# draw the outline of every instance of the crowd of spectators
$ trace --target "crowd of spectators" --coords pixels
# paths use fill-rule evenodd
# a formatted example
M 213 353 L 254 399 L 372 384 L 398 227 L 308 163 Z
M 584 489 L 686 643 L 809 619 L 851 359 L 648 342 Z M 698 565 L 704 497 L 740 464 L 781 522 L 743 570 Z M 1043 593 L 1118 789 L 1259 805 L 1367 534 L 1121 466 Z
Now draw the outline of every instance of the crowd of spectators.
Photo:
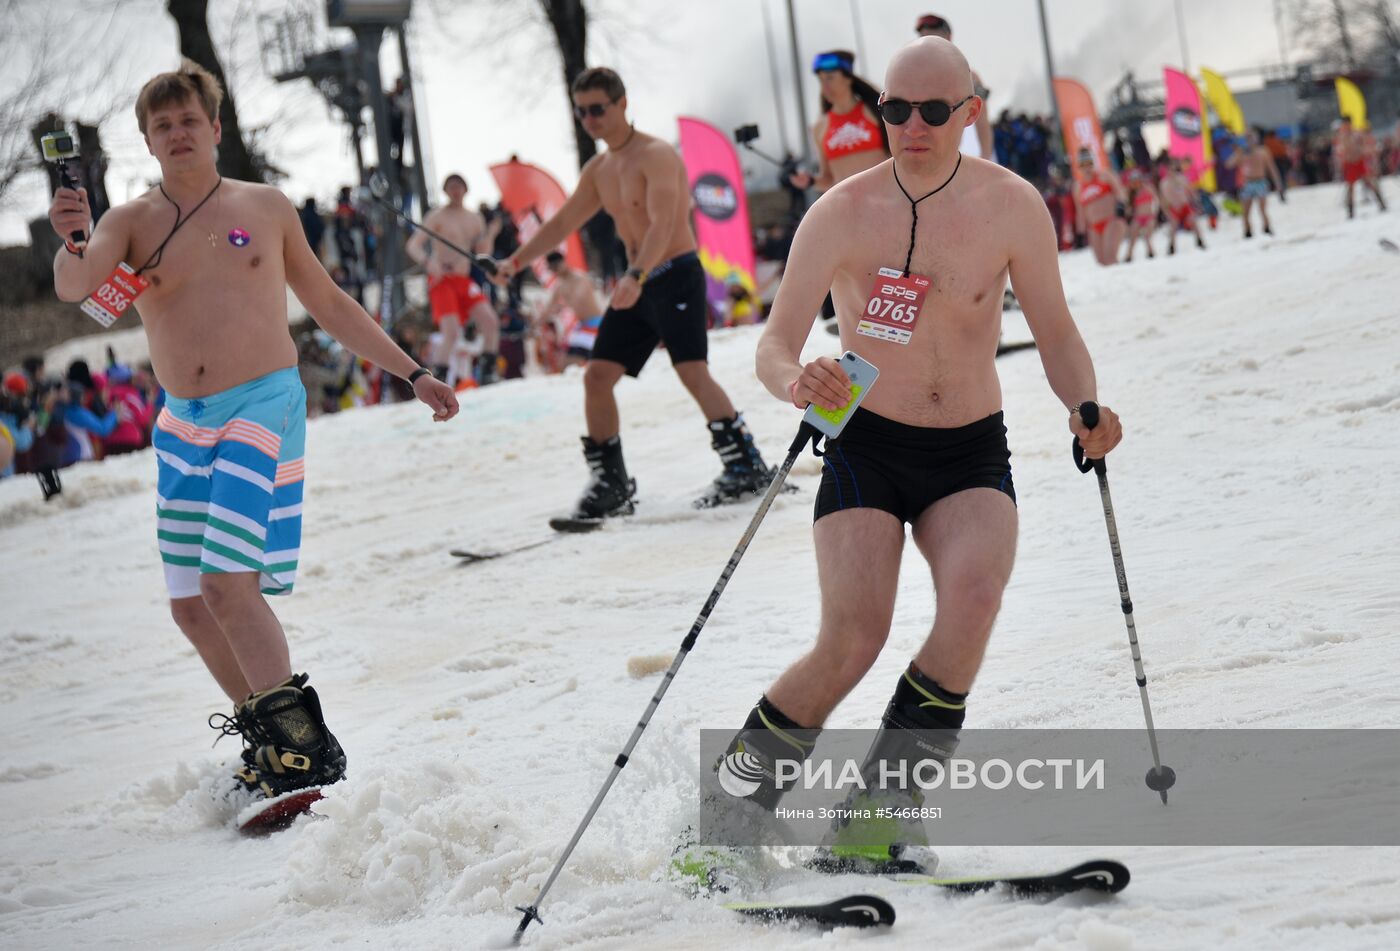
M 0 478 L 34 473 L 47 501 L 63 492 L 59 471 L 75 464 L 142 449 L 150 444 L 152 428 L 165 397 L 148 365 L 134 367 L 119 362 L 108 347 L 108 366 L 94 373 L 84 359 L 72 360 L 62 376 L 49 373 L 41 356 L 26 357 L 21 366 L 5 372 L 0 387 Z

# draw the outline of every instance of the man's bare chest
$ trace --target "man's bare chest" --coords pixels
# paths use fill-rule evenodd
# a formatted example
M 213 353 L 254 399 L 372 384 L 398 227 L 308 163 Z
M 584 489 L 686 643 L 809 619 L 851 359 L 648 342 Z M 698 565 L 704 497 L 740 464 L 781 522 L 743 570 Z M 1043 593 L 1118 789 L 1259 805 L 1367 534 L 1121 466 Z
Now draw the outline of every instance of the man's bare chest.
M 627 157 L 617 157 L 604 164 L 599 172 L 598 181 L 599 196 L 604 209 L 613 216 L 640 212 L 645 209 L 646 193 L 646 181 L 640 163 Z
M 150 295 L 157 297 L 190 286 L 235 284 L 247 287 L 249 281 L 282 281 L 283 238 L 275 222 L 255 209 L 226 206 L 200 209 L 176 229 L 175 207 L 149 214 L 140 222 L 131 242 L 130 263 L 137 267 L 146 266 L 144 274 L 151 282 Z
M 903 208 L 887 207 L 844 230 L 839 240 L 845 245 L 843 273 L 859 293 L 868 299 L 874 290 L 882 268 L 919 275 L 929 280 L 926 301 L 936 307 L 974 307 L 985 302 L 1003 277 L 1008 266 L 1005 236 L 996 230 L 995 223 L 963 210 L 950 214 L 921 207 L 916 228 L 911 235 L 912 216 L 906 202 Z
M 481 235 L 484 229 L 481 219 L 475 214 L 465 210 L 445 210 L 438 215 L 433 223 L 433 229 L 445 237 L 460 245 L 468 245 L 474 243 Z

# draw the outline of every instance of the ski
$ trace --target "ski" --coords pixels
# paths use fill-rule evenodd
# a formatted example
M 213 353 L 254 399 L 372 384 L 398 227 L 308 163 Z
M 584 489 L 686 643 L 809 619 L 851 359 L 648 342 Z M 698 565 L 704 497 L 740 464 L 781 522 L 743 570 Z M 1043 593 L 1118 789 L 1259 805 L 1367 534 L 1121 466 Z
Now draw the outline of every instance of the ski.
M 602 527 L 606 519 L 600 518 L 557 517 L 549 519 L 549 526 L 557 532 L 569 534 L 578 534 L 592 532 Z
M 475 551 L 459 548 L 451 549 L 450 554 L 468 564 L 497 559 L 541 547 L 556 540 L 558 536 L 552 536 L 528 543 L 499 550 L 489 551 Z
M 749 902 L 727 903 L 722 906 L 745 916 L 768 922 L 795 922 L 816 924 L 825 928 L 891 926 L 895 920 L 895 909 L 885 900 L 875 896 L 861 894 L 849 896 L 822 904 L 789 904 L 778 902 Z
M 1023 350 L 1029 349 L 1033 349 L 1037 346 L 1034 341 L 1022 341 L 1010 343 L 1002 343 L 998 345 L 996 356 L 998 357 Z
M 979 892 L 1005 886 L 1014 897 L 1052 897 L 1084 890 L 1114 893 L 1122 891 L 1130 881 L 1129 869 L 1121 863 L 1110 860 L 1092 860 L 1057 873 L 1034 875 L 946 878 L 922 876 L 897 876 L 894 881 L 910 885 L 930 885 L 964 893 Z

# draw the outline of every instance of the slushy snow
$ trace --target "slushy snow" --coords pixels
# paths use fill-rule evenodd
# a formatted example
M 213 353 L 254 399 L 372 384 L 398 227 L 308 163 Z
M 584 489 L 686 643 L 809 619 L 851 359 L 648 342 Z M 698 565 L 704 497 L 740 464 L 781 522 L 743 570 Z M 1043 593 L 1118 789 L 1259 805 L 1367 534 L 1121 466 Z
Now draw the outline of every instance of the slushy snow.
M 467 395 L 459 419 L 435 426 L 422 406 L 375 407 L 310 423 L 306 529 L 296 595 L 274 602 L 292 642 L 294 669 L 309 671 L 349 757 L 349 777 L 291 829 L 266 839 L 242 838 L 211 796 L 238 753 L 232 741 L 213 748 L 205 717 L 228 706 L 169 617 L 154 540 L 154 461 L 149 452 L 65 470 L 62 500 L 45 506 L 31 478 L 0 482 L 0 725 L 0 946 L 12 948 L 472 948 L 507 939 L 597 790 L 679 644 L 746 525 L 752 504 L 696 513 L 689 504 L 719 468 L 702 420 L 660 353 L 639 380 L 620 386 L 624 446 L 642 498 L 636 517 L 586 537 L 567 536 L 520 555 L 464 567 L 446 553 L 452 547 L 491 550 L 541 539 L 583 486 L 579 373 L 508 383 Z M 1101 270 L 1084 251 L 1062 258 L 1069 300 L 1096 362 L 1101 400 L 1123 416 L 1127 436 L 1108 467 L 1158 728 L 1400 726 L 1396 464 L 1400 433 L 1400 262 L 1377 242 L 1400 237 L 1400 217 L 1367 207 L 1348 223 L 1337 186 L 1296 190 L 1274 210 L 1277 237 L 1244 242 L 1233 219 L 1174 257 Z M 699 729 L 736 729 L 762 690 L 815 636 L 818 598 L 809 524 L 820 464 L 807 454 L 793 471 L 800 493 L 780 497 L 635 754 L 528 932 L 528 948 L 740 948 L 949 947 L 987 949 L 1400 948 L 1400 852 L 1393 848 L 943 848 L 942 873 L 1049 870 L 1098 853 L 1130 864 L 1133 884 L 1111 901 L 1075 896 L 1044 904 L 791 873 L 758 897 L 822 900 L 861 890 L 894 902 L 899 922 L 885 935 L 761 926 L 684 894 L 664 877 L 676 835 L 694 818 Z M 1032 350 L 999 360 L 1022 522 L 1017 566 L 969 710 L 968 727 L 1142 728 L 1142 718 L 1095 481 L 1073 470 L 1064 415 Z M 900 598 L 887 651 L 828 725 L 872 726 L 932 617 L 928 569 L 911 548 L 901 567 Z M 760 388 L 752 369 L 757 328 L 714 333 L 711 360 L 773 463 L 782 458 L 798 414 Z M 838 349 L 818 329 L 809 356 Z M 1010 314 L 1008 339 L 1026 334 Z

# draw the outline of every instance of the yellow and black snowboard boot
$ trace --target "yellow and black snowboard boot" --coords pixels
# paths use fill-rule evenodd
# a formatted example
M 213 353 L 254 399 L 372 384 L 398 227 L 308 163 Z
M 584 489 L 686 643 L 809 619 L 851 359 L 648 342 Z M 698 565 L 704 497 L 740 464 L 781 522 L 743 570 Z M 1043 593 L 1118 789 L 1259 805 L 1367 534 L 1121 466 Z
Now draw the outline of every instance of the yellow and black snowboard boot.
M 339 743 L 325 725 L 320 702 L 315 690 L 307 685 L 307 675 L 298 673 L 281 685 L 253 694 L 242 704 L 241 715 L 253 748 L 245 751 L 245 766 L 236 774 L 246 788 L 269 798 L 300 789 L 330 785 L 345 776 L 346 757 Z

